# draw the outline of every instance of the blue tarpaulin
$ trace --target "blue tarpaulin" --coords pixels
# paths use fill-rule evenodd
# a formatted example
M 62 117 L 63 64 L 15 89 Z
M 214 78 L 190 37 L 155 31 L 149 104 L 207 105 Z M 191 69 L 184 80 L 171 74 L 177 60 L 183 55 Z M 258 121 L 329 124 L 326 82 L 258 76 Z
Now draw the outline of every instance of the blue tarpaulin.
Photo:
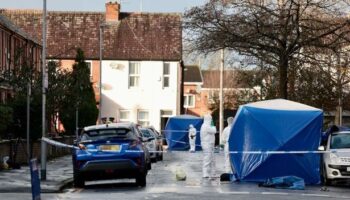
M 282 189 L 303 190 L 305 189 L 305 183 L 303 179 L 295 176 L 285 176 L 283 177 L 277 177 L 266 180 L 267 181 L 260 185 L 266 187 L 270 187 Z
M 203 122 L 203 118 L 198 117 L 190 115 L 178 115 L 180 116 L 176 116 L 169 118 L 165 128 L 165 135 L 167 142 L 169 151 L 170 150 L 187 150 L 190 148 L 188 135 L 189 125 L 191 124 L 195 127 L 197 131 L 196 144 L 196 150 L 201 150 L 200 145 L 200 138 L 199 131 Z
M 234 121 L 229 139 L 229 150 L 238 152 L 251 151 L 265 152 L 260 154 L 246 153 L 230 154 L 231 163 L 236 172 L 236 177 L 240 180 L 262 182 L 275 177 L 288 176 L 296 176 L 304 179 L 306 184 L 315 184 L 319 183 L 320 179 L 319 167 L 320 163 L 320 155 L 311 153 L 301 154 L 267 154 L 265 151 L 317 151 L 321 138 L 321 132 L 323 120 L 323 111 L 303 104 L 281 99 L 263 101 L 244 105 L 240 107 Z

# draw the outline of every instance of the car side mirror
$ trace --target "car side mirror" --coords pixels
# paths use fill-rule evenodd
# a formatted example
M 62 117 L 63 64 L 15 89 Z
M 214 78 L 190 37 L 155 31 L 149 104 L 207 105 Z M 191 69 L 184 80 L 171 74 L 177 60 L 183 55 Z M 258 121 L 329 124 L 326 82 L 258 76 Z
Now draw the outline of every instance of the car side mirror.
M 325 151 L 325 147 L 323 146 L 319 146 L 318 149 L 320 151 Z

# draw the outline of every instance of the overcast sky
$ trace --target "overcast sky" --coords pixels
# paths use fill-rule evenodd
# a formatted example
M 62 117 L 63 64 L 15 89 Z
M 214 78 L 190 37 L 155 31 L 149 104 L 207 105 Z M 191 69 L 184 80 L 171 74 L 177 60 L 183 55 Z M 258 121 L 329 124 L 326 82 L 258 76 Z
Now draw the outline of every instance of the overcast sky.
M 193 6 L 202 5 L 209 0 L 121 0 L 122 4 L 122 11 L 127 12 L 133 12 L 140 11 L 141 5 L 142 1 L 142 10 L 145 12 L 183 12 Z M 48 10 L 71 11 L 105 11 L 105 3 L 109 1 L 116 1 L 114 0 L 47 0 L 47 4 Z M 8 8 L 31 9 L 42 9 L 43 5 L 43 0 L 0 0 L 0 8 Z

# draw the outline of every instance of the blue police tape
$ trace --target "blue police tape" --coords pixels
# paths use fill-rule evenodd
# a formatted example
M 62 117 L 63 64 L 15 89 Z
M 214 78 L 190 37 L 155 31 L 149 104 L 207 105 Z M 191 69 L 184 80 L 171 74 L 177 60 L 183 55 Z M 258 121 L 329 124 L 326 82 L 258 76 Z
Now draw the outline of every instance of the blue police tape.
M 297 151 L 229 151 L 230 154 L 315 154 L 334 153 L 341 153 L 345 152 L 346 153 L 350 153 L 350 149 L 348 150 L 338 150 L 318 151 L 301 151 L 303 150 Z M 68 145 L 54 140 L 48 139 L 50 138 L 43 137 L 42 140 L 51 145 L 66 148 L 76 149 L 80 149 L 79 147 L 72 145 Z M 132 152 L 137 153 L 142 152 L 144 151 L 134 150 L 127 150 L 124 152 Z M 173 140 L 170 141 L 175 142 L 183 144 L 189 144 L 189 143 L 181 141 Z M 150 151 L 148 152 L 154 153 L 158 153 L 162 152 L 163 153 L 167 153 L 167 151 Z M 195 145 L 198 146 L 202 146 L 200 145 Z M 91 150 L 86 150 L 89 151 Z

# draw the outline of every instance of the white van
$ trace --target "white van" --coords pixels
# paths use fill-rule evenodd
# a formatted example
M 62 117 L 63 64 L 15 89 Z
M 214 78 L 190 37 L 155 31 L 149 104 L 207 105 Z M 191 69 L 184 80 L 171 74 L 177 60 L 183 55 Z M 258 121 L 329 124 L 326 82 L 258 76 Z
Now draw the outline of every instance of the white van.
M 321 167 L 322 176 L 324 184 L 328 185 L 334 181 L 350 181 L 350 131 L 342 131 L 338 132 L 331 133 L 328 137 L 327 142 L 324 146 L 320 146 L 318 150 L 326 151 L 323 155 L 323 161 Z

